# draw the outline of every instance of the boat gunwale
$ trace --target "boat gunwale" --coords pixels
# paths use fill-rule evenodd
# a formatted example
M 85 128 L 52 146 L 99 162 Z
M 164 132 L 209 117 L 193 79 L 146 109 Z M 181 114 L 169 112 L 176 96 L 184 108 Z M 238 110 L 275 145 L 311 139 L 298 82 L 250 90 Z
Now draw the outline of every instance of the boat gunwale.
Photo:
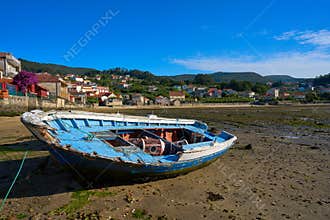
M 39 118 L 40 121 L 49 121 L 57 119 L 77 119 L 98 120 L 128 122 L 158 123 L 162 123 L 187 124 L 192 125 L 199 121 L 191 119 L 180 119 L 160 117 L 156 116 L 157 117 L 135 116 L 122 114 L 110 113 L 112 114 L 90 112 L 78 111 L 52 111 L 46 112 L 40 111 L 33 115 Z M 32 112 L 27 112 L 30 113 Z M 23 115 L 24 116 L 25 112 Z
M 227 150 L 233 143 L 236 139 L 235 135 L 233 137 L 221 143 L 222 144 L 227 146 L 223 148 L 215 147 L 213 148 L 219 148 L 219 150 L 211 154 L 188 160 L 179 160 L 171 162 L 169 162 L 146 163 L 146 162 L 142 163 L 131 161 L 124 161 L 118 157 L 107 157 L 97 154 L 84 153 L 68 146 L 63 145 L 59 144 L 59 140 L 58 139 L 53 137 L 53 141 L 49 137 L 47 138 L 45 137 L 46 141 L 45 141 L 49 146 L 55 150 L 58 149 L 82 156 L 87 159 L 91 160 L 100 159 L 117 163 L 130 165 L 145 166 L 143 165 L 160 166 L 158 165 L 165 166 L 170 166 L 174 164 L 190 162 L 191 161 L 199 160 L 203 158 L 216 153 L 223 150 Z M 207 150 L 201 151 L 196 151 L 192 150 L 179 153 L 178 152 L 179 157 L 185 154 L 197 153 L 204 152 L 208 150 L 210 150 L 210 148 L 205 149 Z M 37 128 L 37 130 L 42 129 L 46 129 L 37 125 L 33 125 L 34 128 Z
M 166 162 L 160 162 L 154 163 L 142 162 L 144 163 L 127 160 L 129 161 L 124 161 L 119 157 L 107 157 L 102 155 L 96 154 L 86 153 L 75 149 L 65 145 L 60 144 L 60 141 L 55 137 L 49 134 L 48 130 L 57 130 L 43 122 L 44 121 L 43 117 L 38 117 L 38 121 L 44 124 L 38 123 L 34 123 L 31 121 L 26 120 L 23 113 L 21 120 L 38 139 L 41 139 L 28 127 L 31 126 L 38 131 L 39 135 L 40 135 L 46 140 L 42 140 L 56 150 L 56 148 L 76 154 L 81 155 L 79 156 L 87 157 L 87 159 L 94 160 L 98 158 L 101 159 L 118 163 L 122 164 L 142 166 L 145 165 L 157 166 L 161 165 L 171 166 L 172 164 L 183 163 L 191 161 L 198 160 L 211 154 L 206 155 L 201 157 L 194 158 L 189 160 L 179 160 L 182 155 L 194 153 L 205 152 L 213 148 L 218 148 L 220 149 L 213 153 L 216 153 L 223 150 L 227 150 L 233 144 L 237 137 L 225 131 L 221 131 L 232 137 L 222 142 L 216 142 L 216 136 L 214 141 L 208 141 L 211 142 L 218 143 L 222 145 L 227 145 L 223 148 L 220 148 L 217 145 L 216 147 L 208 145 L 209 147 L 204 150 L 202 149 L 193 149 L 178 153 L 179 157 L 178 161 Z M 41 111 L 33 116 L 40 116 L 42 113 L 45 118 L 45 114 L 52 114 L 52 112 L 43 112 Z M 57 114 L 59 112 L 53 111 Z M 107 114 L 101 114 L 102 116 Z M 35 117 L 32 119 L 36 119 Z M 196 120 L 190 120 L 195 121 Z

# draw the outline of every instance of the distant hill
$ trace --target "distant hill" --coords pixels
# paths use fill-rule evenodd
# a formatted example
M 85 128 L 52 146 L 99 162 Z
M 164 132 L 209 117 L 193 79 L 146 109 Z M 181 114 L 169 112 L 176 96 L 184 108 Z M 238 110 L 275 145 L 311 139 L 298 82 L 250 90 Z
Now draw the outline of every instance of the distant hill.
M 68 66 L 54 64 L 42 63 L 27 61 L 29 60 L 20 59 L 22 65 L 22 69 L 27 71 L 34 72 L 47 72 L 51 74 L 55 74 L 59 73 L 66 74 L 72 73 L 77 74 L 85 74 L 94 72 L 98 72 L 98 70 L 91 68 L 72 67 L 68 67 Z
M 274 82 L 280 81 L 285 82 L 296 82 L 305 80 L 296 78 L 286 75 L 275 75 L 263 76 L 257 73 L 253 72 L 218 72 L 214 73 L 211 73 L 212 78 L 217 82 L 230 82 L 231 80 L 242 81 L 248 81 L 254 83 L 258 82 L 263 83 L 265 83 L 269 81 Z M 181 75 L 171 76 L 170 78 L 176 81 L 181 81 L 188 80 L 193 81 L 195 77 L 195 74 L 185 74 Z
M 56 73 L 66 74 L 70 73 L 77 74 L 93 74 L 97 73 L 108 74 L 115 74 L 124 75 L 129 74 L 134 77 L 140 79 L 171 79 L 175 81 L 187 81 L 185 80 L 193 81 L 196 75 L 197 74 L 186 74 L 171 76 L 157 76 L 147 71 L 133 70 L 129 70 L 121 68 L 117 68 L 101 71 L 93 68 L 71 67 L 55 64 L 33 62 L 28 60 L 20 59 L 22 65 L 22 69 L 27 71 L 34 72 L 47 72 L 51 74 L 58 74 Z M 254 83 L 258 82 L 265 83 L 269 81 L 274 82 L 280 81 L 285 82 L 297 82 L 302 81 L 307 79 L 302 79 L 296 78 L 286 75 L 273 75 L 263 76 L 257 73 L 253 72 L 216 72 L 214 73 L 210 73 L 210 76 L 217 82 L 230 82 L 231 80 L 242 81 L 248 81 Z
M 187 81 L 185 80 L 193 81 L 196 75 L 197 74 L 180 74 L 182 75 L 166 76 L 160 76 L 162 77 L 166 77 L 171 79 L 175 81 Z
M 264 83 L 267 81 L 264 77 L 257 73 L 253 72 L 218 72 L 211 74 L 216 82 L 228 82 L 232 80 L 241 81 L 247 81 L 255 83 L 257 82 Z
M 232 80 L 241 81 L 259 82 L 260 82 L 264 83 L 268 81 L 262 76 L 256 73 L 252 72 L 215 72 L 217 73 L 212 73 L 210 74 L 213 79 L 217 82 L 228 82 Z M 176 81 L 188 80 L 193 81 L 195 77 L 195 74 L 183 74 L 185 75 L 181 75 L 171 76 L 170 78 Z
M 295 78 L 288 75 L 267 75 L 269 76 L 265 76 L 263 77 L 269 81 L 274 82 L 282 81 L 283 82 L 293 82 L 302 81 L 305 79 Z

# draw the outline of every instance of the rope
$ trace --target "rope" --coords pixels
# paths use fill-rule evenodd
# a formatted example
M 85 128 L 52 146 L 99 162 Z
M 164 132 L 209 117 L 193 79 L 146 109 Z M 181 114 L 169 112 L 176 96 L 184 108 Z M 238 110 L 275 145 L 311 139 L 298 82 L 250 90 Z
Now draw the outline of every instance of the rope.
M 17 173 L 16 174 L 16 175 L 8 191 L 7 192 L 7 193 L 2 202 L 0 208 L 0 212 L 1 212 L 9 195 L 19 175 L 23 167 L 23 165 L 27 156 L 28 152 L 29 151 L 26 151 L 23 158 Z

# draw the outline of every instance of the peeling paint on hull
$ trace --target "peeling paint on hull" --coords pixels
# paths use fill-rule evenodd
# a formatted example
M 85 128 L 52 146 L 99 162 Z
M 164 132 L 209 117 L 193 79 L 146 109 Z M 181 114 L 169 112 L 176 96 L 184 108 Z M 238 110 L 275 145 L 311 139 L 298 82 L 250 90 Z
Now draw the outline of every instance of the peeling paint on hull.
M 205 157 L 194 160 L 177 163 L 174 163 L 170 165 L 131 165 L 99 158 L 100 159 L 93 159 L 89 158 L 59 149 L 51 148 L 50 152 L 55 160 L 60 164 L 70 170 L 74 168 L 75 170 L 84 175 L 84 177 L 88 179 L 92 179 L 96 177 L 101 178 L 108 176 L 115 177 L 149 177 L 170 176 L 174 176 L 187 173 L 206 166 L 218 159 L 219 157 L 227 151 L 227 149 Z
M 26 127 L 40 140 L 48 144 L 51 155 L 60 164 L 73 170 L 74 172 L 83 176 L 87 179 L 113 177 L 147 177 L 174 176 L 192 171 L 207 165 L 214 161 L 227 151 L 234 143 L 237 138 L 233 135 L 224 131 L 219 135 L 210 134 L 207 130 L 207 125 L 193 120 L 159 118 L 154 115 L 152 122 L 150 118 L 144 117 L 108 115 L 104 114 L 77 112 L 55 112 L 47 113 L 40 111 L 24 113 L 21 120 Z M 162 140 L 166 142 L 168 147 L 175 147 L 181 150 L 176 153 L 156 156 L 144 152 L 138 147 L 127 141 L 128 146 L 125 147 L 123 152 L 108 144 L 102 138 L 104 134 L 111 134 L 111 138 L 121 136 L 110 131 L 121 130 L 132 132 L 136 131 L 137 129 Z M 174 129 L 182 129 L 193 134 L 202 135 L 204 139 L 200 142 L 194 142 L 188 143 L 179 148 L 167 140 L 150 132 L 150 130 L 159 128 Z M 132 152 L 125 152 L 125 149 L 135 150 Z M 95 137 L 95 133 L 100 135 Z M 68 127 L 67 123 L 71 123 Z

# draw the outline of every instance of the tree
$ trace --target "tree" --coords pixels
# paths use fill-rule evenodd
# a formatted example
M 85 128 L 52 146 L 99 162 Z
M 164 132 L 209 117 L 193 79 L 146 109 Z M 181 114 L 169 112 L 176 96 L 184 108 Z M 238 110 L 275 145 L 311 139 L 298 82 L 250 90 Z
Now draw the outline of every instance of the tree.
M 220 82 L 217 87 L 219 89 L 223 89 L 228 87 L 228 83 L 224 82 Z
M 330 93 L 322 93 L 321 95 L 320 93 L 320 98 L 324 100 L 330 100 Z
M 174 81 L 168 77 L 160 77 L 159 79 L 159 83 L 164 86 L 171 86 L 176 82 Z
M 274 82 L 272 85 L 272 88 L 275 88 L 283 86 L 283 82 L 281 81 L 276 81 L 278 82 Z
M 314 81 L 314 85 L 317 86 L 321 85 L 326 86 L 328 84 L 330 84 L 330 73 L 327 74 L 322 76 L 320 76 L 315 78 Z
M 306 94 L 305 98 L 307 102 L 314 102 L 314 101 L 319 99 L 316 93 L 314 92 L 310 92 Z
M 215 82 L 211 75 L 207 74 L 197 74 L 194 79 L 194 83 L 196 84 L 203 85 L 207 85 L 211 84 Z
M 20 91 L 21 91 L 26 94 L 28 86 L 32 85 L 37 83 L 38 81 L 36 74 L 32 73 L 33 72 L 22 71 L 13 78 L 13 84 L 17 85 Z
M 250 82 L 246 81 L 240 81 L 232 80 L 224 87 L 238 91 L 247 91 L 251 90 L 252 86 L 252 84 Z
M 267 85 L 261 83 L 257 83 L 252 87 L 252 91 L 253 91 L 259 94 L 265 94 L 266 92 L 269 88 Z
M 87 97 L 87 103 L 92 104 L 100 102 L 98 101 L 100 100 L 96 97 Z

